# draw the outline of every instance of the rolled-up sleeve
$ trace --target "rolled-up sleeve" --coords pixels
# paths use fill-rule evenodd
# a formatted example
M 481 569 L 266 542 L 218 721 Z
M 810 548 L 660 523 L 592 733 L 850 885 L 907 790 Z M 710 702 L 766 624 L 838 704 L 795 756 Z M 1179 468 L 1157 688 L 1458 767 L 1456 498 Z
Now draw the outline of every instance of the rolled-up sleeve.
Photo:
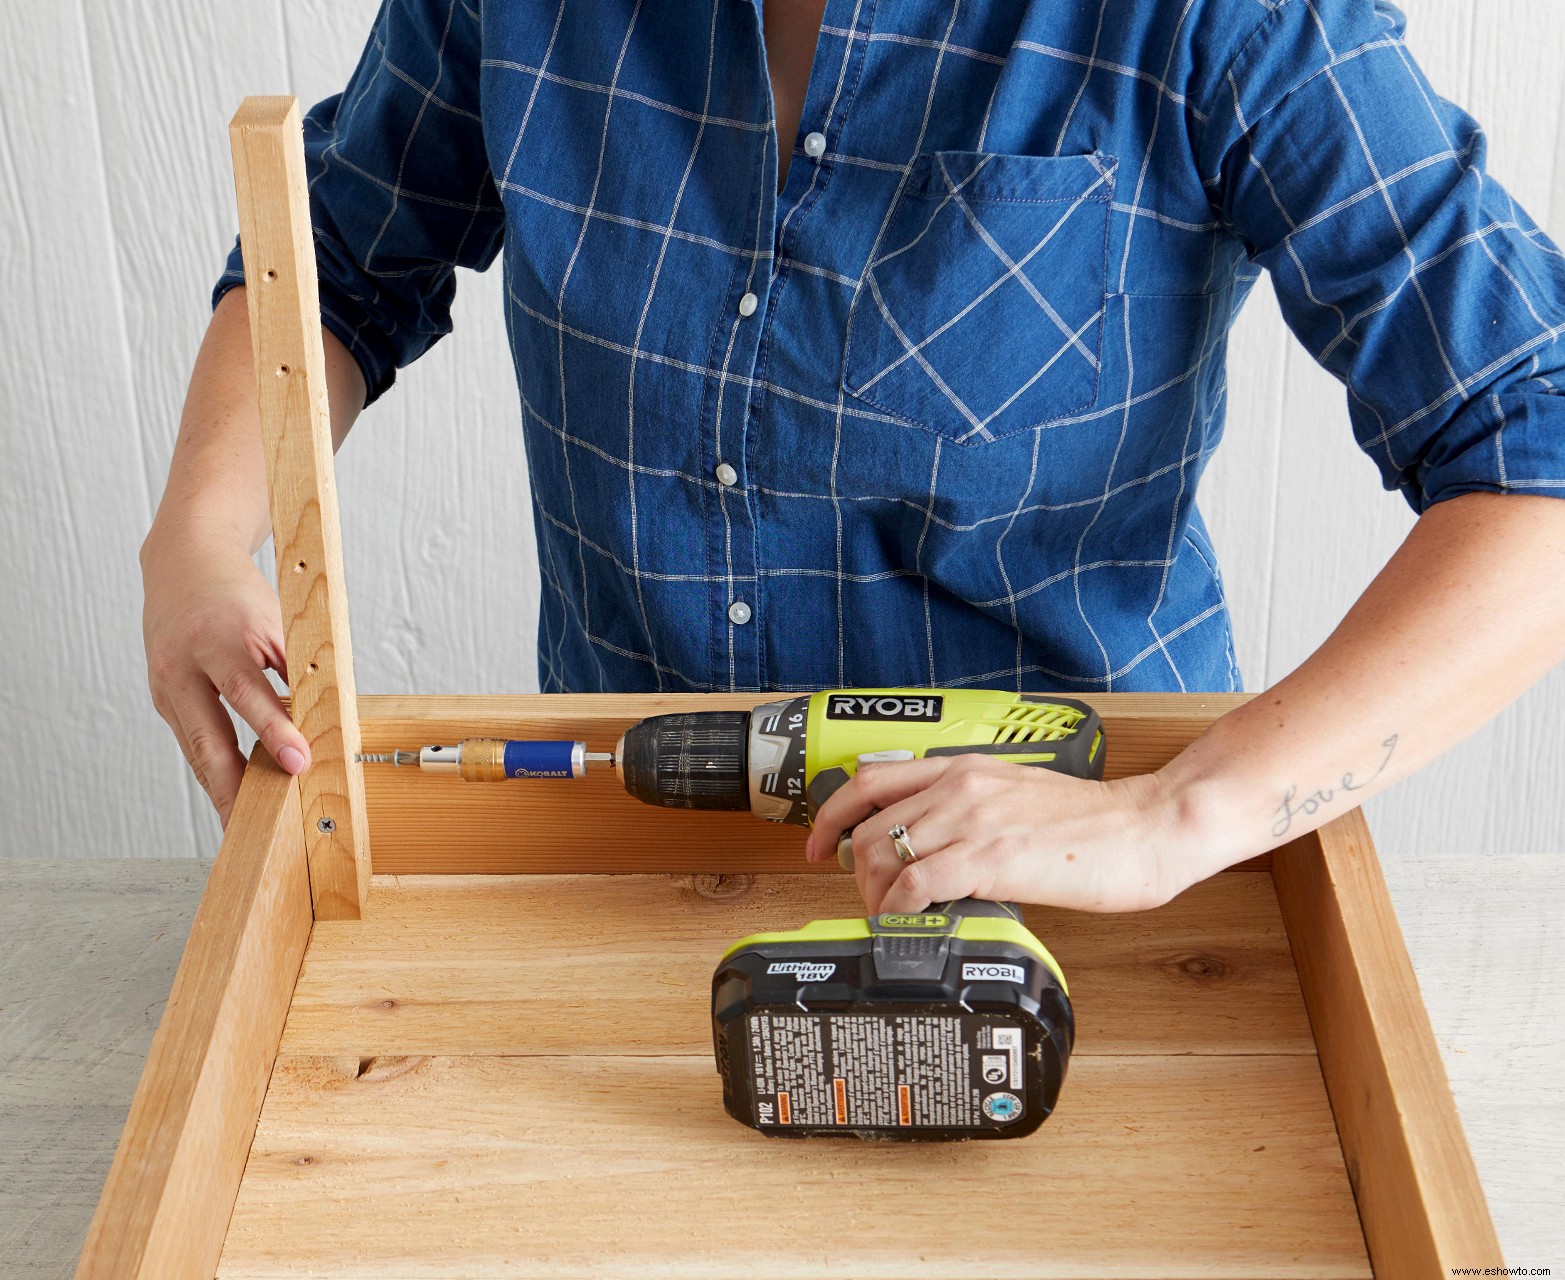
M 459 0 L 384 0 L 366 47 L 344 91 L 317 104 L 305 115 L 303 130 L 323 324 L 343 342 L 362 368 L 370 402 L 390 387 L 396 373 L 449 331 L 455 266 L 485 269 L 501 247 L 504 219 L 484 148 L 479 96 L 480 36 L 477 16 Z M 232 286 L 243 283 L 243 265 L 237 241 L 212 295 L 213 307 Z
M 1346 386 L 1352 429 L 1389 489 L 1399 489 L 1416 513 L 1450 496 L 1476 490 L 1565 495 L 1565 256 L 1485 170 L 1485 137 L 1474 118 L 1437 95 L 1403 43 L 1403 14 L 1391 5 L 1364 0 L 1282 0 L 1211 85 L 1211 110 L 1197 136 L 1198 159 L 1218 214 L 1243 241 L 1251 259 L 1270 271 L 1285 321 L 1318 361 Z

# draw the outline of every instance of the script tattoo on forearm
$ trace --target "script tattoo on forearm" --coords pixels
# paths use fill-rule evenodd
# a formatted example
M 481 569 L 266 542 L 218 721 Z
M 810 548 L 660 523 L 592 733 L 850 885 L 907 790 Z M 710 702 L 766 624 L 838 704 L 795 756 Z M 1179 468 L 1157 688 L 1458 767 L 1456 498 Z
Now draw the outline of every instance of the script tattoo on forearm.
M 1295 805 L 1296 785 L 1289 786 L 1276 810 L 1279 816 L 1271 831 L 1274 836 L 1283 836 L 1290 827 L 1295 816 L 1299 814 L 1311 816 L 1339 792 L 1351 791 L 1363 788 L 1384 770 L 1399 736 L 1393 733 L 1381 743 L 1385 750 L 1385 754 L 1376 770 L 1366 778 L 1357 781 L 1351 772 L 1344 772 L 1336 788 L 1320 788 Z

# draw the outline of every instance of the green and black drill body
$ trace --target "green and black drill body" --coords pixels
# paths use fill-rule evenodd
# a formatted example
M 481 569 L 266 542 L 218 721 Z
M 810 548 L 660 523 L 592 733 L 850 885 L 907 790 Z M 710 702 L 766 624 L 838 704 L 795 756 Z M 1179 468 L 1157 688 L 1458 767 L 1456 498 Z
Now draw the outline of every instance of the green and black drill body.
M 727 1111 L 735 1118 L 772 1136 L 852 1136 L 905 1140 L 1020 1137 L 1037 1129 L 1056 1104 L 1075 1034 L 1064 974 L 1012 905 L 967 899 L 912 914 L 816 921 L 796 931 L 755 935 L 732 945 L 713 974 L 713 1044 Z M 765 704 L 750 712 L 673 714 L 641 722 L 623 738 L 615 754 L 628 791 L 663 807 L 749 809 L 767 820 L 809 826 L 825 801 L 866 761 L 980 753 L 1085 778 L 1102 778 L 1104 758 L 1102 724 L 1091 707 L 1073 700 L 986 690 L 869 689 L 824 692 Z

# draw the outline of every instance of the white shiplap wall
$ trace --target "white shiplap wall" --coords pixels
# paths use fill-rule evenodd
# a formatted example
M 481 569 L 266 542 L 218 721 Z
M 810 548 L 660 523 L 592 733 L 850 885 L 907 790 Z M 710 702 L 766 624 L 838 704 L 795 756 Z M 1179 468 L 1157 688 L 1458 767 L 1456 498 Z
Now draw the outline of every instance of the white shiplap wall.
M 218 826 L 145 696 L 136 551 L 161 489 L 190 364 L 207 316 L 206 298 L 235 224 L 225 122 L 244 93 L 292 91 L 308 104 L 341 86 L 365 38 L 375 0 L 0 1 L 0 350 L 0 532 L 6 552 L 0 572 L 0 807 L 0 856 L 211 856 Z M 1447 757 L 1367 806 L 1513 1262 L 1560 1263 L 1562 1238 L 1540 1215 L 1562 1202 L 1557 1151 L 1565 1121 L 1550 1084 L 1562 1041 L 1559 861 L 1564 843 L 1557 815 L 1565 763 L 1565 671 L 1557 672 Z M 497 272 L 461 279 L 454 339 L 437 345 L 363 421 L 338 461 L 360 689 L 377 692 L 527 692 L 535 689 L 533 642 L 538 593 L 517 404 L 500 320 Z M 1290 338 L 1262 284 L 1233 342 L 1228 432 L 1200 492 L 1230 590 L 1243 672 L 1252 690 L 1281 679 L 1320 643 L 1405 535 L 1414 517 L 1353 444 L 1340 390 Z M 1405 0 L 1411 45 L 1439 91 L 1470 108 L 1490 133 L 1490 170 L 1557 239 L 1565 242 L 1565 7 L 1560 0 Z

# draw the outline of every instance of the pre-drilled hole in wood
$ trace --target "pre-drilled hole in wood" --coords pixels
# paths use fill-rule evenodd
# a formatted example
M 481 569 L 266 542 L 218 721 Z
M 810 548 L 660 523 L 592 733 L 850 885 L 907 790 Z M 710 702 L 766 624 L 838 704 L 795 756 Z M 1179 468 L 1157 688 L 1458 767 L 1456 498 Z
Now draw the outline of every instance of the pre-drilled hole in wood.
M 307 665 L 307 672 L 314 675 L 318 670 L 318 666 L 314 662 Z
M 306 571 L 307 566 L 306 561 L 301 560 L 296 563 L 295 568 L 295 573 L 302 573 Z
M 263 273 L 263 279 L 268 282 L 276 281 L 277 277 L 277 272 L 272 269 L 266 269 Z
M 286 377 L 290 372 L 289 365 L 283 364 L 278 366 L 276 373 L 278 377 Z

